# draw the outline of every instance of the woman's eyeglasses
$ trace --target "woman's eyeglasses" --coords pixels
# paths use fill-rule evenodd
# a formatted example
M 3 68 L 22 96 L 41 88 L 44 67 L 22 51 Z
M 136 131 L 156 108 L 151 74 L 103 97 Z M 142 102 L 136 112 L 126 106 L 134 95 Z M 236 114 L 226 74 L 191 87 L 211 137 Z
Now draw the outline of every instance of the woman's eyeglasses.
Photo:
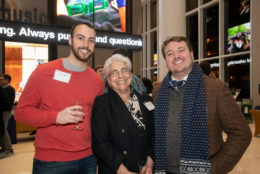
M 118 77 L 120 72 L 122 75 L 125 75 L 129 73 L 129 70 L 126 68 L 122 68 L 120 71 L 116 70 L 114 70 L 108 74 L 111 75 L 113 77 Z

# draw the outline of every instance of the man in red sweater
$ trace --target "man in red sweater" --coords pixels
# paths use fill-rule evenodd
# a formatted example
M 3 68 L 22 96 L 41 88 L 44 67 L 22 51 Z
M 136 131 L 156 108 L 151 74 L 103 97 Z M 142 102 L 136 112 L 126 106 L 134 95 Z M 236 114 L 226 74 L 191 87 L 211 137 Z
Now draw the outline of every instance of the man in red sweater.
M 96 159 L 93 155 L 91 144 L 91 127 L 90 122 L 93 102 L 96 96 L 103 94 L 104 90 L 104 82 L 102 78 L 96 74 L 94 70 L 87 66 L 87 62 L 94 52 L 96 34 L 94 29 L 91 25 L 84 23 L 72 27 L 69 43 L 71 50 L 68 57 L 55 60 L 48 63 L 39 65 L 30 77 L 23 91 L 15 111 L 15 119 L 20 122 L 36 127 L 37 131 L 35 141 L 35 153 L 33 167 L 33 174 L 53 173 L 58 174 L 96 174 Z

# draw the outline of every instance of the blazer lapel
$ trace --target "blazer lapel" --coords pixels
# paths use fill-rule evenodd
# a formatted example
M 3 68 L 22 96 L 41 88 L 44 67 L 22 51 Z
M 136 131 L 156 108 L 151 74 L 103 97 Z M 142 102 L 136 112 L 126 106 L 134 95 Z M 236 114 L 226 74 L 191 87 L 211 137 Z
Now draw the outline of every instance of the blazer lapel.
M 122 99 L 121 98 L 115 91 L 111 90 L 110 93 L 110 97 L 109 95 L 110 100 L 110 104 L 112 117 L 116 117 L 114 118 L 120 120 L 120 123 L 122 123 L 122 127 L 128 129 L 132 129 L 130 126 L 134 124 L 129 124 L 129 122 L 134 121 L 131 114 L 128 110 L 128 109 L 125 105 Z

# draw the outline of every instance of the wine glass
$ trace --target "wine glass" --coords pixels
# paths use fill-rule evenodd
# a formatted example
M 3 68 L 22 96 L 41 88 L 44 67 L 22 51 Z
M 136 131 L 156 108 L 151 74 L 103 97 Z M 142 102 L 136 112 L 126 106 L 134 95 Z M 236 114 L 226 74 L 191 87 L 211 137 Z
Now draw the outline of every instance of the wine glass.
M 84 107 L 82 103 L 78 101 L 73 104 L 79 106 L 83 107 L 81 108 L 83 109 L 76 109 L 76 111 L 83 112 L 84 112 Z M 78 121 L 75 125 L 75 127 L 72 127 L 72 130 L 83 130 L 84 128 L 79 125 L 79 123 Z

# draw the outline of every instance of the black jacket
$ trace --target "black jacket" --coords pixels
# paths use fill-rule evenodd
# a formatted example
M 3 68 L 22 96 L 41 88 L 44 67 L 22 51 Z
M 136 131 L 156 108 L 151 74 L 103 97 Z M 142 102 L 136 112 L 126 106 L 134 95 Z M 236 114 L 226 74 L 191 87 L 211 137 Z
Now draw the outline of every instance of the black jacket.
M 10 111 L 12 110 L 15 98 L 15 89 L 11 86 L 10 85 L 8 86 L 4 88 L 3 88 L 6 92 L 8 99 L 9 104 L 6 106 L 5 106 L 3 110 L 6 111 Z
M 98 161 L 98 168 L 99 174 L 115 174 L 122 163 L 132 172 L 139 173 L 137 165 L 138 161 L 146 161 L 147 156 L 152 157 L 154 131 L 153 124 L 153 110 L 149 111 L 144 104 L 146 102 L 152 102 L 151 97 L 147 95 L 140 95 L 138 92 L 134 91 L 138 99 L 141 110 L 145 120 L 146 128 L 142 136 L 138 131 L 136 122 L 133 119 L 130 113 L 120 97 L 115 91 L 111 90 L 108 93 L 98 97 L 95 100 L 92 113 L 92 148 L 94 153 L 97 157 Z
M 5 127 L 3 117 L 2 113 L 3 115 L 4 108 L 7 108 L 9 104 L 8 97 L 6 92 L 0 85 L 0 137 L 4 135 L 5 131 Z

